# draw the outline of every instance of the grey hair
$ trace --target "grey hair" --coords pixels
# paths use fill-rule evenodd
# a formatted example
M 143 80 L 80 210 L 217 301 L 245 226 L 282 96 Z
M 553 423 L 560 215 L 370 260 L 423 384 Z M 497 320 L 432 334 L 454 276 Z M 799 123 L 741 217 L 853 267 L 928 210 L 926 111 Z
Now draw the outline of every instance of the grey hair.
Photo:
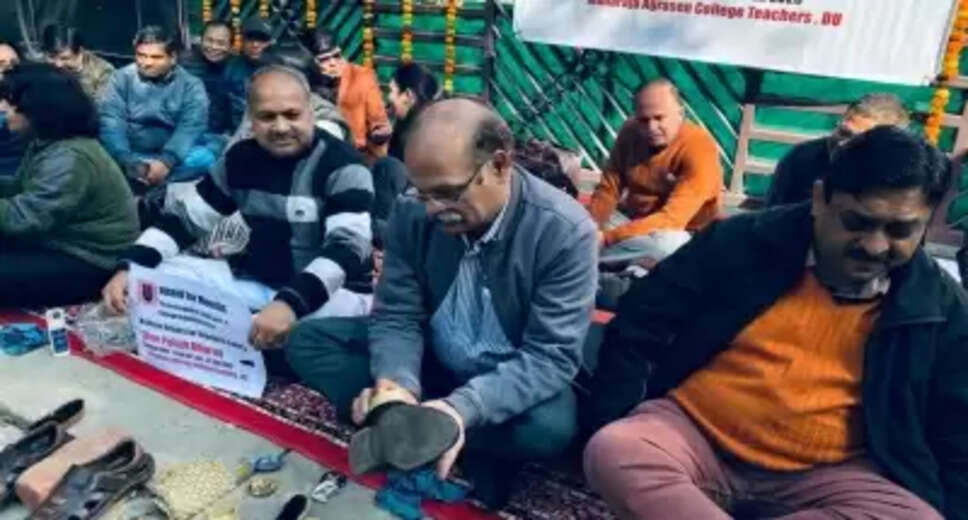
M 305 75 L 297 69 L 283 65 L 274 64 L 260 67 L 252 76 L 247 93 L 247 104 L 250 108 L 253 104 L 254 86 L 258 78 L 272 74 L 282 74 L 287 75 L 296 80 L 302 88 L 309 100 L 312 90 L 308 81 Z
M 635 94 L 634 103 L 638 104 L 638 100 L 646 90 L 654 88 L 667 88 L 673 96 L 680 107 L 685 106 L 680 92 L 677 86 L 670 80 L 666 78 L 657 78 L 643 84 L 636 90 Z
M 908 126 L 910 122 L 909 114 L 898 97 L 892 94 L 884 93 L 872 93 L 864 96 L 848 106 L 845 116 L 856 114 L 873 119 L 882 124 L 888 124 L 903 128 Z

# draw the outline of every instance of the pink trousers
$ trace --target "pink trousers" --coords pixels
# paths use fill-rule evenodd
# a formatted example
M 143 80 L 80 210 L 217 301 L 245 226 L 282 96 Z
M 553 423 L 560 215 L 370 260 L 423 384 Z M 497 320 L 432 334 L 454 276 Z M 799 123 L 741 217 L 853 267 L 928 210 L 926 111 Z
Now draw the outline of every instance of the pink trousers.
M 757 468 L 717 451 L 683 410 L 670 398 L 645 401 L 627 417 L 603 428 L 589 441 L 584 454 L 584 470 L 592 488 L 601 494 L 619 518 L 633 520 L 717 520 L 734 518 L 781 518 L 787 520 L 849 520 L 872 519 L 913 520 L 941 520 L 942 516 L 920 498 L 885 477 L 870 459 L 861 458 L 800 472 L 775 472 Z

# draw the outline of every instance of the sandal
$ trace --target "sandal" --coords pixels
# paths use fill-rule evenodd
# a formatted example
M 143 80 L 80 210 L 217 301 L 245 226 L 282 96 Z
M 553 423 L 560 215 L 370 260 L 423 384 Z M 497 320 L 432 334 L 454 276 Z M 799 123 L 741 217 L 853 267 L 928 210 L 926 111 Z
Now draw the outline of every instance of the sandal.
M 90 520 L 99 517 L 106 509 L 133 489 L 145 483 L 152 477 L 155 467 L 153 458 L 142 450 L 134 441 L 128 440 L 121 443 L 107 454 L 86 464 L 72 466 L 48 498 L 28 519 L 33 520 Z
M 357 475 L 373 471 L 387 465 L 400 470 L 407 471 L 420 467 L 437 459 L 457 442 L 460 433 L 459 426 L 454 419 L 442 411 L 427 407 L 394 402 L 382 405 L 369 413 L 366 421 L 371 425 L 357 432 L 351 439 L 349 450 L 349 460 L 352 471 Z
M 76 399 L 63 404 L 43 417 L 28 425 L 24 430 L 29 432 L 38 428 L 51 421 L 61 425 L 62 429 L 66 430 L 81 420 L 84 410 L 84 401 L 81 399 Z
M 67 435 L 57 422 L 49 421 L 29 431 L 19 440 L 5 447 L 0 453 L 0 497 L 0 504 L 6 503 L 12 498 L 15 484 L 20 475 L 29 468 L 47 457 L 67 442 Z

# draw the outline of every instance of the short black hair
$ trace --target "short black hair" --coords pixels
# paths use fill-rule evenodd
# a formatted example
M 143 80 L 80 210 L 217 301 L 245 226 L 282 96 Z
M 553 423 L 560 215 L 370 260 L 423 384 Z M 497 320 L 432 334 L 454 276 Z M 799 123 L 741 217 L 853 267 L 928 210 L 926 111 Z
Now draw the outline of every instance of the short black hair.
M 314 56 L 330 51 L 340 46 L 333 32 L 323 27 L 319 27 L 314 30 L 303 34 L 303 44 L 312 52 Z
M 170 55 L 176 54 L 179 50 L 179 43 L 175 34 L 158 25 L 148 25 L 141 28 L 135 35 L 133 44 L 135 48 L 144 44 L 164 44 L 165 52 Z
M 829 201 L 834 193 L 839 192 L 858 196 L 875 190 L 920 188 L 930 206 L 934 207 L 940 202 L 949 188 L 952 178 L 952 164 L 947 156 L 923 138 L 909 131 L 892 126 L 879 126 L 853 138 L 835 153 L 830 168 L 823 177 L 825 199 Z
M 79 52 L 84 45 L 80 31 L 74 27 L 55 24 L 52 24 L 45 27 L 42 32 L 41 39 L 41 49 L 47 54 L 57 54 L 63 50 L 67 49 L 74 53 Z
M 234 36 L 234 32 L 230 24 L 226 21 L 217 19 L 213 19 L 205 23 L 202 28 L 201 34 L 202 36 L 206 33 L 211 29 L 216 28 L 223 28 L 229 31 L 230 36 Z
M 436 98 L 439 92 L 439 85 L 433 73 L 425 67 L 416 63 L 411 62 L 400 66 L 395 71 L 392 78 L 401 91 L 410 90 L 416 96 L 416 106 L 419 107 Z
M 97 112 L 93 101 L 85 92 L 75 76 L 46 63 L 22 63 L 7 72 L 0 84 L 0 98 L 6 101 L 27 118 L 36 137 L 45 140 L 60 140 L 75 137 L 86 137 L 97 138 L 99 131 Z

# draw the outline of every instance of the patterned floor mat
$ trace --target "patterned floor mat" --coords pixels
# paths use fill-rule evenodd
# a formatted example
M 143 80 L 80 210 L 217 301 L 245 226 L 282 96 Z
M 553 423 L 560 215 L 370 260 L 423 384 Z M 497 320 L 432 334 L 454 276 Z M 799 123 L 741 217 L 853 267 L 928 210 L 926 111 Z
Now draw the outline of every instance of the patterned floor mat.
M 577 460 L 562 461 L 558 467 L 530 465 L 517 477 L 510 505 L 501 514 L 503 518 L 526 520 L 569 520 L 614 519 L 604 503 L 586 487 L 580 474 Z M 258 408 L 267 413 L 319 435 L 345 447 L 353 431 L 352 427 L 338 421 L 333 408 L 321 394 L 298 384 L 282 380 L 274 380 L 269 382 L 263 399 L 250 399 L 222 392 L 226 397 Z

